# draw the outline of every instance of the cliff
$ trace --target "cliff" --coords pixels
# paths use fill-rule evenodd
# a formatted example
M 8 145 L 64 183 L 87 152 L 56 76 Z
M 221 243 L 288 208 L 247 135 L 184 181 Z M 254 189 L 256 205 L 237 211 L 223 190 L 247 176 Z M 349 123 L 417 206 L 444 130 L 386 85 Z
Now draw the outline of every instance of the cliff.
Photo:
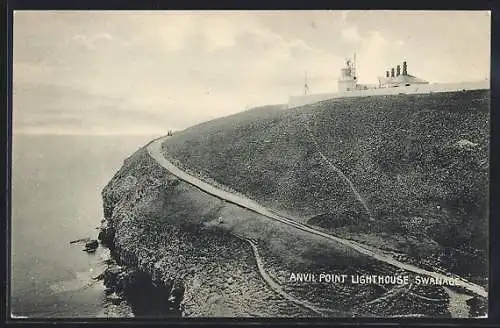
M 112 265 L 103 276 L 105 284 L 115 292 L 125 295 L 133 307 L 135 315 L 144 316 L 186 315 L 191 316 L 280 316 L 286 313 L 309 314 L 302 309 L 283 300 L 265 286 L 265 282 L 260 278 L 250 245 L 222 230 L 201 224 L 205 221 L 215 221 L 217 212 L 221 206 L 220 201 L 206 195 L 173 177 L 155 163 L 143 147 L 125 161 L 123 166 L 102 191 L 105 219 L 99 238 L 103 244 L 110 248 L 117 265 Z M 255 298 L 263 301 L 256 303 Z
M 371 285 L 345 285 L 305 282 L 299 283 L 288 280 L 291 272 L 328 272 L 332 274 L 394 274 L 394 268 L 357 253 L 343 246 L 294 229 L 208 195 L 172 176 L 151 159 L 143 147 L 124 162 L 123 166 L 102 191 L 106 218 L 98 238 L 110 249 L 114 260 L 102 277 L 109 291 L 125 296 L 136 316 L 270 317 L 345 316 L 405 315 L 408 311 L 441 316 L 449 315 L 447 308 L 448 297 L 437 287 L 426 288 L 425 294 L 442 299 L 438 304 L 393 291 L 394 286 Z M 219 217 L 225 218 L 219 223 Z
M 401 253 L 402 258 L 426 267 L 442 267 L 483 285 L 487 284 L 489 152 L 489 89 L 459 92 L 411 95 L 398 95 L 334 99 L 283 111 L 269 111 L 266 116 L 243 119 L 238 115 L 210 122 L 181 131 L 165 142 L 165 157 L 203 179 L 225 186 L 275 210 L 349 238 L 393 252 Z
M 488 91 L 453 94 L 364 98 L 325 102 L 285 112 L 279 105 L 261 108 L 205 123 L 178 133 L 165 142 L 165 157 L 184 169 L 212 183 L 248 196 L 277 211 L 290 214 L 299 220 L 322 229 L 389 250 L 420 264 L 425 256 L 449 251 L 456 260 L 458 252 L 466 253 L 481 265 L 485 220 L 484 161 L 488 159 Z M 144 146 L 127 159 L 102 192 L 105 220 L 98 239 L 110 248 L 116 263 L 110 266 L 103 278 L 111 290 L 126 295 L 136 315 L 233 316 L 332 316 L 373 315 L 384 316 L 413 314 L 449 317 L 449 296 L 441 286 L 411 286 L 331 284 L 289 282 L 290 272 L 328 272 L 334 274 L 367 274 L 394 275 L 401 271 L 343 246 L 262 216 L 209 195 L 175 177 L 157 163 Z M 480 266 L 474 271 L 469 266 L 453 267 L 439 260 L 427 264 L 433 268 L 443 267 L 483 282 L 487 271 Z M 467 249 L 457 247 L 457 240 L 466 243 Z M 332 171 L 332 165 L 343 172 L 344 177 Z

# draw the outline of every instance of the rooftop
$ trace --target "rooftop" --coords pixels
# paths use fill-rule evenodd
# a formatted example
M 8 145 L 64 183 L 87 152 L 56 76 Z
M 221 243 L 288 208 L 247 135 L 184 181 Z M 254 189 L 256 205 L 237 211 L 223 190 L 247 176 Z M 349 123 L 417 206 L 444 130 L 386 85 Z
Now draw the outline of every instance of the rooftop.
M 417 77 L 408 74 L 406 75 L 400 75 L 393 77 L 384 77 L 380 78 L 380 80 L 381 84 L 385 85 L 386 84 L 425 84 L 429 83 L 429 82 Z

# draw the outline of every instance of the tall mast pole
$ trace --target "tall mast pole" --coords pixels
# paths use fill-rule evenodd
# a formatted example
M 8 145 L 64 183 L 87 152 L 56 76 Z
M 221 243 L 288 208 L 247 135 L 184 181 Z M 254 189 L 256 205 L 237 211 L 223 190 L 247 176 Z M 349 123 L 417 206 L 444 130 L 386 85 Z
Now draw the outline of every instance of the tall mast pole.
M 307 72 L 306 70 L 305 75 L 304 91 L 304 95 L 310 94 L 309 93 L 309 89 L 307 76 Z
M 353 60 L 352 71 L 353 69 L 353 78 L 354 76 L 357 80 L 356 65 L 356 53 L 354 53 Z

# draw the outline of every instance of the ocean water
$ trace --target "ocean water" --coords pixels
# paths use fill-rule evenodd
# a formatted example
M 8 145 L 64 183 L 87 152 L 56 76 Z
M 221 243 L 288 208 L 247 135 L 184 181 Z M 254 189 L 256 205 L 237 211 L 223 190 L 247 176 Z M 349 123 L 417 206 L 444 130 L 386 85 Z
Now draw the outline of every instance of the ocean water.
M 121 166 L 124 159 L 156 136 L 39 136 L 15 135 L 13 139 L 12 166 L 11 273 L 11 315 L 16 316 L 26 316 L 32 318 L 63 317 L 93 317 L 104 316 L 104 309 L 107 305 L 103 283 L 92 279 L 103 271 L 105 267 L 104 261 L 109 255 L 106 249 L 100 247 L 95 254 L 84 253 L 82 244 L 69 244 L 70 241 L 86 237 L 97 238 L 99 224 L 103 217 L 101 190 Z

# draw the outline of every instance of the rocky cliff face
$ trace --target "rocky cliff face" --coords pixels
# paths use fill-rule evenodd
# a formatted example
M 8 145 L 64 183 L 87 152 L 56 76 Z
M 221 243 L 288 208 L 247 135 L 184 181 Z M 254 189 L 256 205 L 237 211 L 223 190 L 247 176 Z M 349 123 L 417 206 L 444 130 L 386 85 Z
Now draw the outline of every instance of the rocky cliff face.
M 174 179 L 168 179 L 161 171 L 159 167 L 155 167 L 153 161 L 148 161 L 147 153 L 141 149 L 125 161 L 123 166 L 104 189 L 102 193 L 105 219 L 98 237 L 104 245 L 110 248 L 112 256 L 115 262 L 110 265 L 103 276 L 104 284 L 118 294 L 125 295 L 131 304 L 136 315 L 160 315 L 164 312 L 172 313 L 179 312 L 184 288 L 181 280 L 168 276 L 154 268 L 156 258 L 146 245 L 154 242 L 153 237 L 142 233 L 135 225 L 142 219 L 147 219 L 147 213 L 142 211 L 156 194 L 149 192 L 161 186 L 169 187 L 178 182 Z
M 152 159 L 144 147 L 128 158 L 102 192 L 105 218 L 99 236 L 100 241 L 110 249 L 114 261 L 103 275 L 105 285 L 119 295 L 125 296 L 131 305 L 136 316 L 282 316 L 292 314 L 306 316 L 310 313 L 284 300 L 268 289 L 258 274 L 250 245 L 221 230 L 203 223 L 217 218 L 220 201 L 202 193 L 169 174 Z
M 126 298 L 136 316 L 267 317 L 317 317 L 318 313 L 300 304 L 306 301 L 317 307 L 329 310 L 328 316 L 364 315 L 373 316 L 398 316 L 412 314 L 427 316 L 450 316 L 450 299 L 439 285 L 422 288 L 408 287 L 350 284 L 292 283 L 288 278 L 291 272 L 327 272 L 347 274 L 375 274 L 382 275 L 401 274 L 395 268 L 355 252 L 348 248 L 259 215 L 211 196 L 180 180 L 157 164 L 144 147 L 128 158 L 102 192 L 105 218 L 99 236 L 100 242 L 110 248 L 113 259 L 102 278 L 109 291 Z M 283 297 L 259 271 L 255 254 L 248 240 L 258 249 L 266 272 L 290 297 Z

